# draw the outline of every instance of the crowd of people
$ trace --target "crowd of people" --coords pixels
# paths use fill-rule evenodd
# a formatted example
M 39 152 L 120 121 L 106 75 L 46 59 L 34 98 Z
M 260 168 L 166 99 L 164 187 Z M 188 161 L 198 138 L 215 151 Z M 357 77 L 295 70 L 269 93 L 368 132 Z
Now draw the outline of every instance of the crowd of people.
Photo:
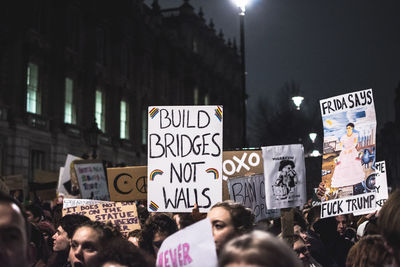
M 264 266 L 284 267 L 297 266 L 349 266 L 400 266 L 400 189 L 391 194 L 388 200 L 379 212 L 357 217 L 350 214 L 320 219 L 320 207 L 305 206 L 301 209 L 292 209 L 293 219 L 293 230 L 291 236 L 281 232 L 282 227 L 280 218 L 255 222 L 255 217 L 251 210 L 238 203 L 226 201 L 215 204 L 207 214 L 202 214 L 195 208 L 192 213 L 180 213 L 174 214 L 148 212 L 144 203 L 137 203 L 138 213 L 141 228 L 123 236 L 117 226 L 94 221 L 82 215 L 69 215 L 61 216 L 62 203 L 47 204 L 37 203 L 22 205 L 16 198 L 0 193 L 0 265 L 9 267 L 42 266 L 71 266 L 75 267 L 92 266 L 114 267 L 119 266 L 155 266 L 157 253 L 165 239 L 176 232 L 206 217 L 210 219 L 219 265 L 220 267 L 247 266 L 259 267 Z M 206 257 L 203 266 L 208 266 Z

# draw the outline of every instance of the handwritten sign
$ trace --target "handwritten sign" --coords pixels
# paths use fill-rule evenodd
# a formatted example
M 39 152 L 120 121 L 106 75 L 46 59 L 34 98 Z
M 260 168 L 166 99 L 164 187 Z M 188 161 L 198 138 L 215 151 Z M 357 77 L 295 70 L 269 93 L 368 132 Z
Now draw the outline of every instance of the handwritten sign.
M 206 212 L 216 203 L 222 200 L 221 180 L 222 182 L 222 134 L 223 112 L 221 106 L 166 106 L 162 107 L 149 107 L 148 114 L 148 211 L 177 212 L 191 212 L 196 202 L 201 212 Z
M 211 224 L 208 218 L 206 218 L 198 222 L 179 231 L 165 239 L 160 248 L 157 256 L 156 267 L 166 267 L 170 266 L 179 267 L 183 266 L 194 267 L 201 267 L 205 266 L 214 267 L 218 266 L 215 243 L 213 237 Z
M 295 144 L 293 145 L 286 145 L 262 147 L 264 163 L 265 191 L 266 195 L 266 203 L 268 207 L 274 209 L 301 206 L 306 202 L 306 178 L 304 154 L 304 147 L 300 144 Z
M 97 200 L 89 199 L 77 199 L 67 198 L 63 198 L 63 208 L 67 208 L 79 206 L 86 205 L 90 205 L 106 203 L 111 203 L 113 202 Z
M 240 177 L 247 176 L 255 174 L 260 174 L 264 172 L 263 167 L 263 163 L 262 154 L 261 150 L 240 150 L 238 151 L 224 151 L 223 154 L 223 200 L 229 199 L 229 194 L 227 182 L 230 178 Z
M 106 176 L 102 162 L 88 161 L 83 160 L 81 161 L 74 161 L 74 169 L 75 173 L 79 186 L 81 198 L 86 199 L 109 200 L 110 198 L 107 185 L 107 180 Z
M 89 205 L 85 205 L 63 208 L 63 216 L 70 214 L 78 214 L 86 216 L 94 221 L 108 222 L 109 221 L 115 225 L 119 226 L 122 232 L 126 234 L 136 229 L 140 229 L 140 226 L 135 202 L 109 202 L 107 203 L 100 203 Z
M 326 192 L 321 201 L 340 199 L 367 193 L 369 192 L 366 186 L 366 181 L 374 172 L 376 149 L 376 118 L 373 98 L 372 89 L 368 89 L 320 100 L 320 103 L 324 132 L 323 156 L 322 161 L 322 180 L 325 184 L 326 188 Z
M 75 160 L 81 160 L 81 158 L 68 154 L 65 163 L 64 167 L 60 167 L 60 175 L 58 184 L 57 191 L 59 194 L 68 195 L 72 195 L 74 194 L 72 189 L 71 174 L 71 163 Z
M 113 201 L 125 201 L 140 200 L 147 199 L 147 166 L 137 166 L 135 167 L 113 168 L 107 168 L 108 186 L 110 194 L 110 199 Z
M 246 177 L 228 179 L 228 184 L 230 199 L 234 201 L 242 204 L 246 207 L 252 209 L 256 217 L 256 221 L 268 218 L 268 219 L 275 218 L 280 216 L 280 211 L 275 209 L 276 210 L 271 210 L 267 208 L 266 204 L 265 195 L 265 188 L 264 175 L 262 174 Z
M 325 218 L 340 215 L 340 214 L 357 213 L 363 210 L 374 210 L 376 207 L 376 200 L 375 193 L 368 193 L 366 194 L 362 194 L 344 198 L 325 201 L 321 203 L 321 218 Z

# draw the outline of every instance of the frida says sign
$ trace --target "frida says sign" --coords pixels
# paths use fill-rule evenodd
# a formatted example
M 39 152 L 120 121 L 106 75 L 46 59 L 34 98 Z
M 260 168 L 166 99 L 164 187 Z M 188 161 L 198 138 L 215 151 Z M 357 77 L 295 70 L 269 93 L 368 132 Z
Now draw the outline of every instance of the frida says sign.
M 222 135 L 223 111 L 221 106 L 165 106 L 161 107 L 149 107 L 148 112 L 148 189 L 148 211 L 175 212 L 191 212 L 195 204 L 198 204 L 200 211 L 204 212 L 209 210 L 211 206 L 222 199 L 221 183 L 222 169 Z

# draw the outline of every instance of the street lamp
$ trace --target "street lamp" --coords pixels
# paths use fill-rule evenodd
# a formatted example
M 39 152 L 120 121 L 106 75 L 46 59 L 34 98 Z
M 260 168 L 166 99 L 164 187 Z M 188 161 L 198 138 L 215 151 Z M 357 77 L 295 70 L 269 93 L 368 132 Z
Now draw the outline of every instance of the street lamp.
M 87 141 L 89 145 L 92 149 L 92 159 L 96 159 L 97 157 L 98 138 L 101 131 L 97 126 L 96 119 L 94 119 L 94 120 L 89 128 L 88 127 L 87 134 Z
M 294 96 L 293 98 L 292 96 L 292 101 L 293 101 L 298 111 L 299 109 L 300 111 L 300 106 L 302 102 L 304 99 L 304 97 L 300 96 Z
M 248 0 L 233 0 L 234 2 L 237 6 L 239 10 L 240 24 L 240 44 L 241 66 L 241 80 L 243 107 L 242 105 L 243 121 L 243 126 L 242 124 L 243 132 L 243 144 L 244 148 L 247 144 L 246 139 L 246 115 L 246 104 L 247 100 L 246 87 L 246 78 L 245 55 L 245 43 L 244 22 L 245 10 L 246 4 L 250 1 Z
M 312 142 L 312 143 L 316 143 L 315 142 L 317 136 L 317 133 L 311 132 L 313 133 L 309 133 L 309 137 Z

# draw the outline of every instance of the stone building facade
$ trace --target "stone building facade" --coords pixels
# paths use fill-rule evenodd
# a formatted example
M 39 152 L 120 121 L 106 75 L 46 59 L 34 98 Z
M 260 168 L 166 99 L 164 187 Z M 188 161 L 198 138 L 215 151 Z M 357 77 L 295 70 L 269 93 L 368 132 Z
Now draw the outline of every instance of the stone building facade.
M 31 182 L 34 169 L 56 171 L 64 164 L 67 153 L 78 156 L 91 153 L 90 130 L 95 121 L 101 132 L 98 139 L 97 156 L 111 164 L 146 165 L 147 109 L 148 105 L 187 105 L 218 104 L 224 106 L 224 148 L 241 147 L 243 138 L 241 85 L 240 80 L 240 61 L 235 42 L 225 41 L 222 33 L 216 33 L 212 22 L 206 22 L 201 11 L 195 11 L 188 0 L 183 1 L 181 6 L 174 9 L 161 10 L 156 0 L 150 7 L 141 0 L 108 1 L 104 0 L 73 0 L 65 1 L 38 0 L 34 1 L 23 0 L 2 2 L 0 10 L 0 175 L 22 174 Z

